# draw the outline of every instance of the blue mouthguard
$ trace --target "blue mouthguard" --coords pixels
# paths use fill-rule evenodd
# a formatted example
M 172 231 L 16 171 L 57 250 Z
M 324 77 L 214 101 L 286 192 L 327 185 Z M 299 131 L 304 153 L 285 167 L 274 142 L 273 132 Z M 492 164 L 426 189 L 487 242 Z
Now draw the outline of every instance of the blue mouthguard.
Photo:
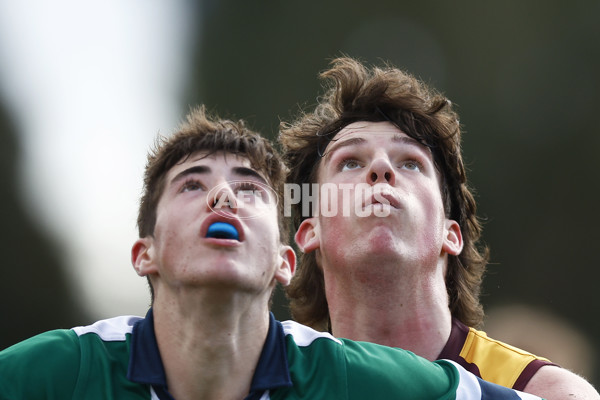
M 222 222 L 215 222 L 209 226 L 206 237 L 210 238 L 214 238 L 231 239 L 239 240 L 239 235 L 237 229 L 232 225 L 228 223 Z

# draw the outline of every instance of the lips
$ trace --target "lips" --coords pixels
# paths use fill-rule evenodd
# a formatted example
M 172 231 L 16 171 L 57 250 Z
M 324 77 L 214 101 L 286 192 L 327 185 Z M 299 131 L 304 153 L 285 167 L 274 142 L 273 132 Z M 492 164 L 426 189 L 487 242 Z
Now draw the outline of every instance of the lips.
M 211 214 L 202 222 L 200 233 L 201 237 L 216 240 L 226 240 L 230 241 L 243 242 L 245 238 L 244 230 L 240 221 L 234 216 L 227 217 L 217 214 Z
M 398 197 L 393 190 L 387 189 L 382 190 L 377 190 L 370 196 L 366 198 L 364 203 L 364 207 L 375 204 L 379 204 L 388 205 L 396 209 L 400 209 L 400 201 Z

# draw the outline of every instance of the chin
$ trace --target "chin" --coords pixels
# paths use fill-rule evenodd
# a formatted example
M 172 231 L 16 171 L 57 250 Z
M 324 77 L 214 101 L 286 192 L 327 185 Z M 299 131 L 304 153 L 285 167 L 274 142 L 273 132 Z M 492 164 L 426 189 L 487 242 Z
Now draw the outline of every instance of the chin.
M 365 240 L 369 243 L 370 247 L 384 249 L 389 248 L 390 250 L 398 246 L 399 239 L 397 234 L 394 230 L 387 226 L 383 227 L 378 226 L 374 228 L 369 232 L 365 235 L 363 240 Z

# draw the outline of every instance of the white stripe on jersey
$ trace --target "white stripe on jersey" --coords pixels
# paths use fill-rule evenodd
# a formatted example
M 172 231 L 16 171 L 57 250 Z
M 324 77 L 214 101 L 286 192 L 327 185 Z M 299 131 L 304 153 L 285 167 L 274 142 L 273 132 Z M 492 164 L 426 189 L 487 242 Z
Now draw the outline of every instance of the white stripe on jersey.
M 143 317 L 137 316 L 121 316 L 98 321 L 91 325 L 72 328 L 73 331 L 79 336 L 90 333 L 96 334 L 104 341 L 121 341 L 125 340 L 127 334 L 132 332 L 133 325 Z
M 456 400 L 481 400 L 481 388 L 476 376 L 472 374 L 467 371 L 461 366 L 455 362 L 451 360 L 443 360 L 450 362 L 455 366 L 459 373 L 459 384 L 457 388 L 456 396 Z
M 537 400 L 541 399 L 540 397 L 530 394 L 507 388 L 485 381 L 471 373 L 467 371 L 457 363 L 451 360 L 444 360 L 453 364 L 459 372 L 460 379 L 456 394 L 456 400 L 480 400 L 484 399 L 507 400 Z
M 330 334 L 326 332 L 320 332 L 315 330 L 311 328 L 293 321 L 287 321 L 281 322 L 283 326 L 285 335 L 292 335 L 296 344 L 301 347 L 309 346 L 315 339 L 320 338 L 324 338 L 332 340 L 338 343 L 338 344 L 342 344 L 342 342 L 334 337 Z

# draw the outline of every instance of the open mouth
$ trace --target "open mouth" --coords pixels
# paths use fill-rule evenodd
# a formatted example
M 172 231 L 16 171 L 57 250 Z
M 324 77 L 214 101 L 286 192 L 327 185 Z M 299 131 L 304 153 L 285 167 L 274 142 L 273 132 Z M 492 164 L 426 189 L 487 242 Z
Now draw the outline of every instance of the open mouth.
M 239 234 L 236 228 L 231 224 L 224 222 L 213 222 L 209 227 L 207 231 L 206 237 L 209 238 L 226 239 L 230 239 L 239 241 Z

